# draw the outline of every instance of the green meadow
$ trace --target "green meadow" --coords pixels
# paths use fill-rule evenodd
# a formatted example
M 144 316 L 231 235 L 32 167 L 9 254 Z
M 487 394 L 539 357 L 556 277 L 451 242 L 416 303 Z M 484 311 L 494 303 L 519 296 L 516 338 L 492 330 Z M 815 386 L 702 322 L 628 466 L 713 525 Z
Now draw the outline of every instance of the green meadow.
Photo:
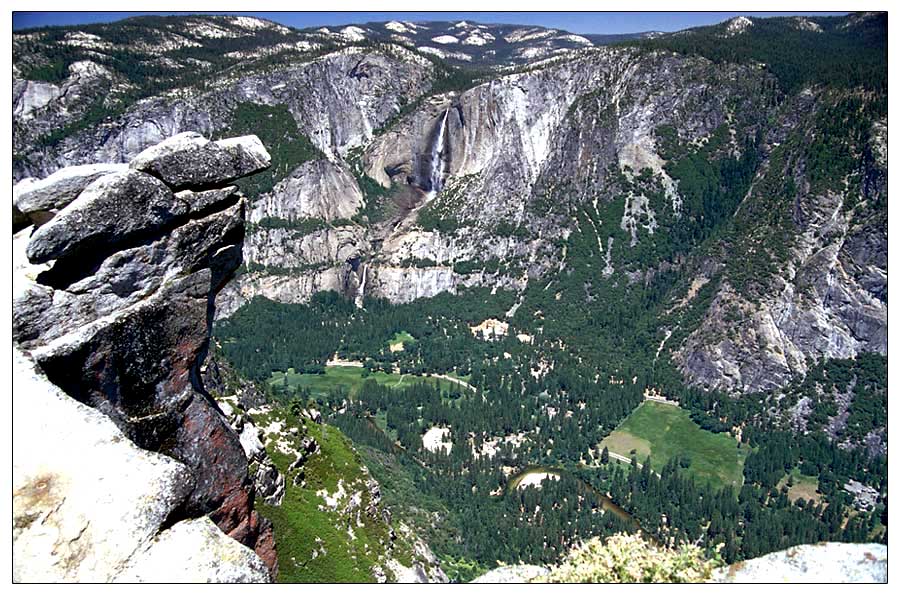
M 633 450 L 642 464 L 648 455 L 651 460 L 651 468 L 658 471 L 671 459 L 677 457 L 691 461 L 687 469 L 698 481 L 706 481 L 717 487 L 731 485 L 737 488 L 741 487 L 744 461 L 750 451 L 746 444 L 740 447 L 734 438 L 724 433 L 717 434 L 702 429 L 691 420 L 688 411 L 675 406 L 646 400 L 637 408 L 600 444 L 600 448 L 607 447 L 611 452 L 630 457 Z
M 447 380 L 418 375 L 380 372 L 369 372 L 362 367 L 346 366 L 327 366 L 323 374 L 298 374 L 291 367 L 285 372 L 273 372 L 268 382 L 273 387 L 284 387 L 290 392 L 296 392 L 304 388 L 308 389 L 312 396 L 324 396 L 337 389 L 343 387 L 352 398 L 355 394 L 366 379 L 372 379 L 380 384 L 395 388 L 399 388 L 417 383 L 426 382 L 438 385 L 444 391 L 452 392 L 463 390 L 460 386 Z

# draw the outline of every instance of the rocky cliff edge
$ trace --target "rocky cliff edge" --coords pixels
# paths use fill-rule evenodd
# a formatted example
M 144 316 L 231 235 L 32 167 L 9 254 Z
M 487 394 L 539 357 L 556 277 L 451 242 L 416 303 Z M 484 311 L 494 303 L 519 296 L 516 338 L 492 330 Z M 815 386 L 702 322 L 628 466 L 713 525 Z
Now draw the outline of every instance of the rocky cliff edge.
M 271 524 L 254 511 L 254 490 L 240 440 L 201 383 L 199 368 L 207 350 L 215 295 L 241 263 L 245 202 L 232 181 L 269 167 L 271 157 L 255 135 L 213 142 L 188 131 L 145 150 L 128 164 L 67 168 L 42 181 L 27 180 L 14 188 L 16 209 L 32 224 L 14 236 L 14 487 L 14 581 L 79 581 L 264 582 L 276 575 L 277 567 Z

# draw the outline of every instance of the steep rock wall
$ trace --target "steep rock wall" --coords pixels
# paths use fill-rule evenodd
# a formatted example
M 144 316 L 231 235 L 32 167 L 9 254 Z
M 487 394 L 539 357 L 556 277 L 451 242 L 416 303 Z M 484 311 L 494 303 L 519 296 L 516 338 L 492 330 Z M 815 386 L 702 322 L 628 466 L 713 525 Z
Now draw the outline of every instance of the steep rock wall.
M 200 93 L 186 90 L 138 101 L 117 118 L 75 133 L 56 144 L 32 153 L 25 133 L 35 128 L 34 116 L 19 108 L 14 117 L 23 152 L 29 159 L 18 161 L 14 168 L 14 178 L 44 177 L 62 167 L 100 162 L 115 163 L 127 162 L 143 150 L 173 135 L 186 131 L 196 131 L 211 137 L 229 123 L 231 112 L 238 103 L 250 102 L 262 105 L 286 105 L 302 131 L 320 151 L 333 158 L 370 139 L 374 131 L 399 110 L 399 106 L 427 88 L 433 68 L 430 62 L 397 46 L 389 53 L 353 48 L 346 48 L 309 61 L 275 71 L 238 78 L 220 77 L 210 85 L 213 89 Z M 57 102 L 45 105 L 46 129 L 61 125 L 54 119 L 64 117 L 71 106 Z M 28 87 L 26 83 L 18 83 L 16 89 Z
M 807 149 L 822 138 L 822 114 L 846 98 L 809 91 L 782 107 L 778 124 L 770 131 L 763 149 L 768 155 L 734 218 L 738 238 L 721 241 L 714 261 L 705 260 L 708 270 L 724 277 L 700 324 L 676 349 L 673 357 L 691 384 L 737 393 L 780 388 L 824 358 L 852 358 L 862 352 L 887 353 L 887 164 L 883 149 L 886 135 L 878 121 L 857 140 L 843 138 L 831 140 L 845 144 L 846 153 L 859 159 L 840 174 L 840 179 L 827 184 L 820 181 L 822 165 L 812 166 Z M 788 182 L 794 190 L 792 200 L 772 202 L 773 190 Z
M 172 138 L 138 155 L 129 168 L 86 181 L 84 188 L 46 222 L 17 234 L 13 308 L 15 341 L 40 370 L 33 372 L 42 391 L 55 396 L 40 413 L 19 382 L 13 399 L 22 417 L 33 414 L 49 423 L 65 417 L 64 408 L 77 409 L 85 422 L 111 424 L 117 427 L 100 437 L 116 464 L 105 472 L 111 481 L 88 482 L 89 473 L 60 472 L 53 452 L 67 448 L 62 435 L 16 434 L 17 493 L 23 496 L 13 515 L 22 526 L 15 545 L 23 580 L 184 579 L 174 565 L 170 574 L 150 576 L 147 567 L 165 570 L 169 544 L 206 542 L 223 533 L 232 538 L 212 548 L 226 557 L 198 561 L 208 580 L 237 579 L 237 569 L 225 570 L 242 546 L 252 548 L 239 556 L 247 563 L 244 578 L 257 581 L 277 572 L 271 525 L 253 510 L 254 491 L 240 441 L 202 385 L 198 368 L 207 350 L 215 296 L 240 263 L 244 228 L 244 199 L 228 181 L 267 168 L 271 159 L 256 137 L 245 137 L 213 143 L 191 132 Z M 166 493 L 151 515 L 139 506 L 122 518 L 116 534 L 132 541 L 106 569 L 93 569 L 87 560 L 110 547 L 97 511 L 83 510 L 98 501 L 120 501 L 122 507 L 138 498 L 157 498 Z M 33 521 L 49 514 L 67 526 L 82 516 L 93 530 L 72 535 L 66 547 L 77 550 L 60 563 Z M 155 461 L 155 468 L 172 470 L 146 485 L 149 496 L 122 479 L 135 471 L 121 468 L 133 459 Z M 217 527 L 191 523 L 172 533 L 158 533 L 171 524 L 207 516 Z M 51 195 L 71 189 L 62 173 L 59 184 L 45 185 L 41 191 Z M 44 572 L 28 570 L 34 559 L 49 559 Z M 38 480 L 45 471 L 71 479 L 62 482 Z M 84 448 L 68 453 L 87 462 L 94 454 Z M 51 487 L 59 492 L 53 499 L 32 494 Z M 67 502 L 65 514 L 52 512 L 57 499 Z M 147 546 L 144 557 L 130 557 Z M 33 441 L 48 441 L 36 450 Z M 34 449 L 40 456 L 25 456 Z

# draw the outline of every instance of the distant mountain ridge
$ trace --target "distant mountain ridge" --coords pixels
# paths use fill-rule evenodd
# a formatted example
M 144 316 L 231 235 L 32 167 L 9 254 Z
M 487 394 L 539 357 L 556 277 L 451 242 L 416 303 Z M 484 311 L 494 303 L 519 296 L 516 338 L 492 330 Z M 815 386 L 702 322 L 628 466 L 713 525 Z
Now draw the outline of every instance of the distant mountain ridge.
M 574 50 L 652 36 L 654 33 L 604 34 L 575 34 L 562 29 L 504 24 L 484 24 L 471 21 L 442 21 L 414 22 L 397 20 L 298 29 L 257 17 L 217 15 L 190 15 L 186 16 L 142 16 L 106 23 L 25 29 L 13 32 L 17 51 L 31 47 L 47 49 L 46 42 L 55 42 L 67 47 L 69 56 L 79 53 L 86 55 L 124 51 L 152 58 L 161 53 L 183 54 L 184 60 L 209 58 L 207 50 L 211 45 L 222 51 L 220 57 L 233 63 L 238 60 L 294 51 L 308 51 L 336 45 L 367 43 L 392 43 L 460 65 L 483 67 L 522 65 L 533 59 L 558 55 Z M 64 76 L 65 70 L 57 64 L 32 64 L 18 52 L 15 69 L 32 66 L 31 75 L 42 79 Z M 176 64 L 187 66 L 178 56 L 168 66 L 177 70 Z M 58 48 L 47 57 L 63 57 Z M 153 60 L 159 66 L 166 66 L 165 61 Z
M 472 21 L 438 21 L 416 22 L 392 20 L 339 27 L 326 27 L 305 29 L 305 33 L 338 36 L 354 41 L 375 40 L 382 42 L 397 43 L 446 60 L 452 64 L 487 67 L 498 66 L 521 65 L 533 60 L 561 55 L 574 50 L 643 38 L 649 34 L 643 33 L 606 35 L 600 34 L 575 34 L 565 30 L 538 26 L 526 26 L 510 24 L 485 24 Z

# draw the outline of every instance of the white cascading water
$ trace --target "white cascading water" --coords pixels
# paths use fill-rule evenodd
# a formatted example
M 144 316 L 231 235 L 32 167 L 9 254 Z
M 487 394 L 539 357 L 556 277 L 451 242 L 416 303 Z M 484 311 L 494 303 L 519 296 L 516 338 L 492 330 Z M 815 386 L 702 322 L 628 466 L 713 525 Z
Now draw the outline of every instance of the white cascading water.
M 446 127 L 450 109 L 447 109 L 444 113 L 435 141 L 431 149 L 430 156 L 430 176 L 429 183 L 430 189 L 427 194 L 428 200 L 432 198 L 441 190 L 444 161 L 444 140 Z
M 364 262 L 360 265 L 361 271 L 361 276 L 354 300 L 354 302 L 357 308 L 362 308 L 365 294 L 365 288 L 367 273 L 367 267 Z

